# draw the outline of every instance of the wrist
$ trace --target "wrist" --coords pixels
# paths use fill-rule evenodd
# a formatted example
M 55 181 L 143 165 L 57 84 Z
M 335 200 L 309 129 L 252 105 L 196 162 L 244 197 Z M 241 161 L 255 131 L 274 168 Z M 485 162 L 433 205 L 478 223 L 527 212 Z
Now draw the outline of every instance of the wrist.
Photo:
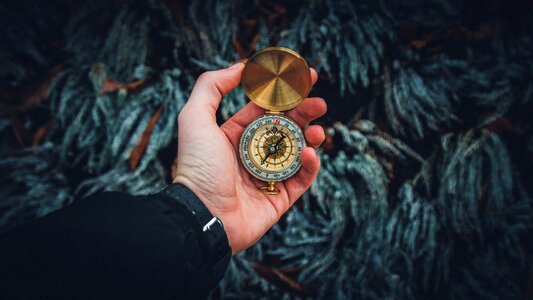
M 209 211 L 212 215 L 217 217 L 224 224 L 223 228 L 227 237 L 229 245 L 234 255 L 239 251 L 239 247 L 236 246 L 236 232 L 240 229 L 235 228 L 232 215 L 235 215 L 233 210 L 223 206 L 228 203 L 227 199 L 220 198 L 220 195 L 205 192 L 205 190 L 200 187 L 204 187 L 207 185 L 200 185 L 196 184 L 188 177 L 178 172 L 173 181 L 173 184 L 179 184 L 184 186 L 194 193 L 197 197 Z M 214 190 L 214 188 L 210 188 L 210 190 Z
M 165 197 L 166 203 L 184 213 L 188 218 L 192 228 L 195 230 L 199 238 L 205 246 L 207 252 L 218 255 L 229 248 L 228 241 L 222 221 L 216 216 L 211 213 L 203 203 L 188 187 L 178 183 L 173 183 L 165 188 L 160 194 Z
M 223 229 L 223 225 L 217 218 L 213 216 L 194 193 L 185 186 L 180 184 L 171 184 L 159 193 L 159 198 L 163 200 L 170 208 L 179 213 L 188 221 L 187 224 L 193 229 L 194 235 L 201 246 L 200 249 L 204 257 L 204 263 L 197 267 L 197 272 L 206 278 L 208 282 L 215 281 L 224 274 L 232 254 L 228 244 L 228 239 Z

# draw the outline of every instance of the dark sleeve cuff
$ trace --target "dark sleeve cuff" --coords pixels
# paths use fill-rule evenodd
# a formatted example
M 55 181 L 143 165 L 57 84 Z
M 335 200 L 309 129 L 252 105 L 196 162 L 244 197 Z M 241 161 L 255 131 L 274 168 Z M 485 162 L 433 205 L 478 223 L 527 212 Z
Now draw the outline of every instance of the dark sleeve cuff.
M 221 221 L 210 213 L 209 211 L 197 196 L 186 187 L 180 184 L 171 184 L 157 194 L 168 206 L 187 218 L 198 238 L 201 248 L 204 261 L 199 268 L 195 268 L 194 273 L 195 281 L 199 283 L 197 287 L 210 290 L 221 280 L 225 273 L 229 264 L 231 257 L 231 249 Z

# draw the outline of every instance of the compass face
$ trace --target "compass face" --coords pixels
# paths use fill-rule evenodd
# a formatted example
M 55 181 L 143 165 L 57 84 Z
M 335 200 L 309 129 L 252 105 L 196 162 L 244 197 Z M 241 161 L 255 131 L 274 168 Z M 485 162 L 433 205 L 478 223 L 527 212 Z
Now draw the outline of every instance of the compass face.
M 296 173 L 301 166 L 300 157 L 300 152 L 306 145 L 302 131 L 296 123 L 287 117 L 279 115 L 264 115 L 253 121 L 244 131 L 241 137 L 240 144 L 240 154 L 242 162 L 248 171 L 256 178 L 266 181 L 281 181 L 290 177 Z

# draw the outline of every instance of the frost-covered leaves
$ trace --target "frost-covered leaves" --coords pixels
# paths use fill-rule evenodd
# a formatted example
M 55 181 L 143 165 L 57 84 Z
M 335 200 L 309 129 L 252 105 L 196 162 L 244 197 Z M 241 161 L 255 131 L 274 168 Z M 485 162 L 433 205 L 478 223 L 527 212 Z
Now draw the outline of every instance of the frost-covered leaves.
M 171 30 L 171 18 L 162 3 L 147 1 L 127 1 L 118 6 L 115 2 L 88 1 L 76 7 L 65 4 L 37 5 L 24 2 L 16 5 L 20 10 L 1 5 L 0 10 L 10 10 L 1 21 L 11 23 L 3 27 L 3 40 L 11 46 L 0 49 L 5 66 L 2 73 L 3 87 L 32 90 L 22 85 L 40 75 L 49 71 L 57 61 L 56 53 L 60 53 L 66 63 L 55 71 L 52 86 L 47 78 L 45 90 L 37 101 L 32 101 L 31 105 L 39 104 L 37 111 L 28 116 L 22 114 L 13 116 L 14 121 L 2 120 L 1 134 L 6 140 L 16 128 L 47 130 L 43 133 L 35 132 L 40 144 L 43 138 L 46 146 L 9 153 L 18 150 L 11 145 L 3 145 L 0 163 L 6 180 L 2 180 L 2 213 L 1 228 L 44 215 L 62 206 L 76 197 L 102 190 L 121 190 L 136 194 L 156 191 L 165 184 L 168 174 L 168 166 L 163 166 L 157 156 L 177 135 L 177 115 L 185 102 L 192 80 L 175 67 L 155 73 L 154 68 L 170 61 L 170 57 L 153 59 L 161 40 L 161 27 Z M 158 109 L 161 111 L 139 156 L 137 168 L 133 172 L 127 165 L 128 159 L 146 128 L 150 118 Z M 10 101 L 19 106 L 26 100 L 12 97 L 11 93 L 2 91 L 2 101 Z M 132 88 L 127 83 L 132 80 L 146 83 L 141 87 Z M 76 12 L 70 17 L 65 11 L 70 7 Z M 115 82 L 115 88 L 105 88 L 111 81 Z
M 445 221 L 451 230 L 461 236 L 474 239 L 481 238 L 481 228 L 479 222 L 479 211 L 490 208 L 495 209 L 506 207 L 510 207 L 514 198 L 512 194 L 513 180 L 511 165 L 507 152 L 499 139 L 494 135 L 484 131 L 479 137 L 474 136 L 475 132 L 471 131 L 462 136 L 447 135 L 441 140 L 442 160 L 435 165 L 435 181 L 437 181 L 436 201 L 441 208 Z
M 162 189 L 166 184 L 165 178 L 168 176 L 166 166 L 162 166 L 160 162 L 156 160 L 147 167 L 141 171 L 133 172 L 124 164 L 116 167 L 106 172 L 82 181 L 76 188 L 75 192 L 78 197 L 82 197 L 103 191 L 121 191 L 129 193 L 133 195 L 145 195 L 156 192 Z
M 145 130 L 151 117 L 160 106 L 164 108 L 153 129 L 145 152 L 137 170 L 141 172 L 152 162 L 156 155 L 158 150 L 164 147 L 176 136 L 177 116 L 185 102 L 186 98 L 178 84 L 181 72 L 176 69 L 163 72 L 157 82 L 144 89 L 136 94 L 128 95 L 126 89 L 122 89 L 115 93 L 100 95 L 102 78 L 107 78 L 107 72 L 101 66 L 92 69 L 88 75 L 93 79 L 91 85 L 86 74 L 79 74 L 67 73 L 56 84 L 56 91 L 53 96 L 53 110 L 56 114 L 58 125 L 54 130 L 61 135 L 62 148 L 61 155 L 65 161 L 74 164 L 83 163 L 88 172 L 99 172 L 123 164 L 129 157 L 132 150 Z
M 525 194 L 519 182 L 515 181 L 516 175 L 505 147 L 497 136 L 486 131 L 480 132 L 471 131 L 460 135 L 448 135 L 442 138 L 440 146 L 433 156 L 431 164 L 436 166 L 434 170 L 429 170 L 425 164 L 421 172 L 432 173 L 416 177 L 414 181 L 403 185 L 398 194 L 398 205 L 389 215 L 370 219 L 360 231 L 353 256 L 354 264 L 352 294 L 355 298 L 374 299 L 392 298 L 397 299 L 428 298 L 456 298 L 465 299 L 480 296 L 487 299 L 520 298 L 522 278 L 518 275 L 528 271 L 525 254 L 532 249 L 524 240 L 533 229 L 532 201 Z M 429 178 L 433 178 L 433 184 L 421 183 Z M 431 185 L 431 191 L 425 189 Z
M 4 155 L 0 156 L 0 179 L 1 185 L 0 194 L 0 233 L 22 223 L 47 214 L 59 208 L 73 200 L 72 192 L 67 175 L 58 160 L 59 147 L 47 143 L 42 146 L 28 149 L 21 152 L 14 156 L 7 157 Z
M 99 54 L 99 60 L 108 66 L 113 77 L 119 80 L 130 80 L 135 74 L 135 69 L 146 61 L 149 44 L 148 42 L 149 26 L 150 20 L 142 10 L 134 10 L 127 7 L 122 8 L 114 19 L 113 23 L 109 30 L 109 33 L 102 46 L 102 50 Z
M 338 82 L 341 94 L 347 91 L 354 94 L 356 85 L 369 86 L 372 79 L 379 73 L 382 61 L 385 44 L 392 36 L 392 28 L 385 10 L 382 6 L 370 3 L 356 5 L 349 1 L 332 1 L 314 1 L 309 5 L 302 8 L 298 16 L 290 28 L 281 33 L 280 45 L 295 49 L 305 50 L 308 59 L 311 63 L 316 64 L 317 69 L 333 76 Z
M 170 40 L 163 34 L 168 31 L 173 31 L 178 36 L 169 13 L 165 6 L 157 1 L 127 1 L 120 3 L 109 1 L 85 1 L 69 21 L 65 30 L 66 42 L 65 48 L 72 57 L 73 64 L 79 67 L 89 68 L 96 63 L 102 63 L 107 66 L 109 72 L 113 78 L 119 81 L 126 82 L 146 76 L 147 66 L 157 67 L 161 64 L 167 64 L 170 59 L 171 54 L 165 52 L 166 57 L 161 58 L 155 55 L 160 51 L 171 52 L 167 49 L 160 49 L 160 44 L 170 47 L 173 36 Z
M 468 298 L 475 294 L 489 299 L 520 298 L 520 289 L 521 279 L 517 274 L 527 271 L 526 254 L 531 250 L 523 238 L 533 231 L 533 203 L 517 179 L 519 175 L 509 157 L 507 149 L 498 136 L 487 131 L 469 131 L 459 135 L 447 135 L 442 138 L 439 149 L 435 154 L 434 170 L 422 169 L 421 173 L 428 173 L 432 175 L 419 177 L 431 182 L 419 184 L 422 190 L 429 186 L 429 190 L 425 191 L 432 200 L 439 223 L 439 247 L 445 247 L 449 261 L 443 265 L 444 258 L 439 259 L 435 269 L 440 284 L 429 291 L 444 291 L 449 297 Z M 444 285 L 453 286 L 448 290 L 444 289 Z
M 428 130 L 437 131 L 445 129 L 455 118 L 452 108 L 452 104 L 446 89 L 446 84 L 439 80 L 432 81 L 425 80 L 418 73 L 411 69 L 407 68 L 399 68 L 398 62 L 395 62 L 395 68 L 391 70 L 386 66 L 383 76 L 384 108 L 390 125 L 393 132 L 405 136 L 409 136 L 415 139 L 421 139 L 426 135 Z
M 344 293 L 351 298 L 372 299 L 411 299 L 417 296 L 421 299 L 419 292 L 434 284 L 432 276 L 433 267 L 436 262 L 436 248 L 441 245 L 437 242 L 438 226 L 435 209 L 430 203 L 414 194 L 409 185 L 403 187 L 398 196 L 400 203 L 390 214 L 368 219 L 364 226 L 357 233 L 353 251 L 346 250 L 351 257 L 350 267 L 351 281 L 346 285 Z
M 70 21 L 66 31 L 68 42 L 66 48 L 74 57 L 76 64 L 67 69 L 56 82 L 51 96 L 52 110 L 58 122 L 51 139 L 56 140 L 62 145 L 60 156 L 71 167 L 81 167 L 92 176 L 99 174 L 104 181 L 106 174 L 114 174 L 118 178 L 143 175 L 148 178 L 154 177 L 144 171 L 148 168 L 158 176 L 161 184 L 154 184 L 154 190 L 164 182 L 164 173 L 156 158 L 157 153 L 166 146 L 176 137 L 177 115 L 185 103 L 192 79 L 176 67 L 157 72 L 153 67 L 160 67 L 159 63 L 168 63 L 173 57 L 155 58 L 155 53 L 162 50 L 157 48 L 164 35 L 163 30 L 174 31 L 171 15 L 162 3 L 147 1 L 128 1 L 121 5 L 97 1 L 83 3 L 79 12 Z M 135 174 L 118 175 L 131 155 L 135 151 Z M 116 13 L 102 16 L 97 23 L 89 22 L 104 10 Z M 88 182 L 98 185 L 98 179 L 89 179 L 81 185 L 86 186 Z M 115 84 L 109 89 L 109 83 Z M 126 182 L 117 178 L 117 182 Z
M 65 30 L 65 53 L 71 57 L 49 88 L 49 95 L 40 106 L 48 109 L 54 120 L 45 141 L 54 147 L 39 148 L 39 158 L 50 165 L 50 174 L 60 176 L 56 169 L 75 174 L 69 182 L 56 183 L 57 189 L 70 188 L 65 197 L 56 197 L 60 203 L 65 203 L 62 199 L 85 195 L 100 190 L 121 190 L 133 193 L 146 193 L 156 191 L 165 184 L 168 174 L 168 166 L 162 166 L 157 156 L 177 135 L 177 116 L 185 102 L 193 80 L 177 68 L 169 68 L 156 73 L 154 67 L 162 66 L 156 60 L 149 61 L 159 49 L 154 47 L 161 39 L 161 26 L 172 24 L 170 16 L 161 3 L 127 1 L 122 5 L 100 1 L 88 1 L 79 7 L 76 14 L 71 17 Z M 18 170 L 19 177 L 40 175 L 46 184 L 47 177 L 28 167 L 22 167 Z M 135 171 L 128 167 L 128 160 L 136 146 L 139 151 Z M 154 122 L 149 135 L 144 140 L 142 149 L 138 148 L 139 141 L 151 118 Z M 17 154 L 17 162 L 34 159 L 34 151 L 28 150 Z M 35 184 L 35 190 L 52 197 L 56 196 L 51 190 L 53 183 L 46 187 Z M 49 207 L 48 212 L 61 207 L 56 203 L 51 203 L 43 197 L 42 207 Z M 13 201 L 22 201 L 23 197 L 10 188 L 5 191 L 13 194 Z M 0 162 L 12 166 L 11 158 L 3 157 Z M 8 134 L 9 127 L 2 126 L 2 134 Z M 17 185 L 20 193 L 28 189 Z M 33 217 L 42 216 L 43 212 L 35 212 Z M 158 119 L 152 116 L 159 110 Z M 26 219 L 31 218 L 30 214 L 25 214 Z M 171 61 L 171 57 L 167 57 L 165 62 Z M 10 198 L 6 203 L 13 205 Z
M 206 62 L 213 62 L 218 59 L 227 60 L 233 60 L 238 59 L 232 46 L 234 41 L 236 32 L 239 30 L 239 21 L 245 14 L 247 7 L 252 7 L 251 3 L 245 3 L 241 1 L 222 1 L 210 0 L 208 1 L 195 1 L 191 2 L 185 15 L 191 26 L 185 26 L 184 31 L 187 51 L 190 57 Z
M 370 215 L 385 211 L 387 206 L 387 186 L 388 180 L 380 163 L 369 149 L 371 141 L 362 133 L 357 130 L 351 130 L 337 122 L 329 133 L 334 136 L 336 145 L 342 149 L 334 155 L 325 153 L 321 154 L 322 168 L 318 178 L 311 190 L 311 195 L 317 198 L 317 203 L 321 209 L 326 210 L 337 205 L 348 206 L 339 209 L 338 213 L 349 212 L 356 227 Z M 332 215 L 332 219 L 342 220 Z M 393 149 L 400 151 L 391 145 Z

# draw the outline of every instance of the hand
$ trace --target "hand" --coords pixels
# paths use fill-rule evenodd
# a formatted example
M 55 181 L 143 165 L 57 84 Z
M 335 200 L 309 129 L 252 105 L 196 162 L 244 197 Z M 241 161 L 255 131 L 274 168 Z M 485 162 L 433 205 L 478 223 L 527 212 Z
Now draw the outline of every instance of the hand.
M 239 158 L 239 140 L 246 126 L 256 118 L 263 114 L 264 110 L 251 102 L 219 127 L 216 122 L 216 112 L 222 97 L 239 85 L 244 64 L 239 63 L 229 68 L 205 73 L 198 78 L 188 101 L 178 117 L 178 155 L 175 182 L 183 184 L 195 193 L 213 215 L 222 220 L 231 247 L 234 254 L 250 246 L 266 233 L 309 187 L 316 178 L 320 165 L 320 161 L 314 150 L 322 143 L 325 137 L 322 127 L 315 125 L 308 126 L 303 132 L 309 146 L 301 150 L 302 167 L 295 176 L 283 182 L 275 183 L 280 192 L 278 195 L 268 195 L 259 190 L 265 183 L 251 176 L 242 165 Z M 326 102 L 320 98 L 307 98 L 297 107 L 285 114 L 303 127 L 326 112 Z M 310 69 L 313 85 L 317 79 L 316 71 Z

